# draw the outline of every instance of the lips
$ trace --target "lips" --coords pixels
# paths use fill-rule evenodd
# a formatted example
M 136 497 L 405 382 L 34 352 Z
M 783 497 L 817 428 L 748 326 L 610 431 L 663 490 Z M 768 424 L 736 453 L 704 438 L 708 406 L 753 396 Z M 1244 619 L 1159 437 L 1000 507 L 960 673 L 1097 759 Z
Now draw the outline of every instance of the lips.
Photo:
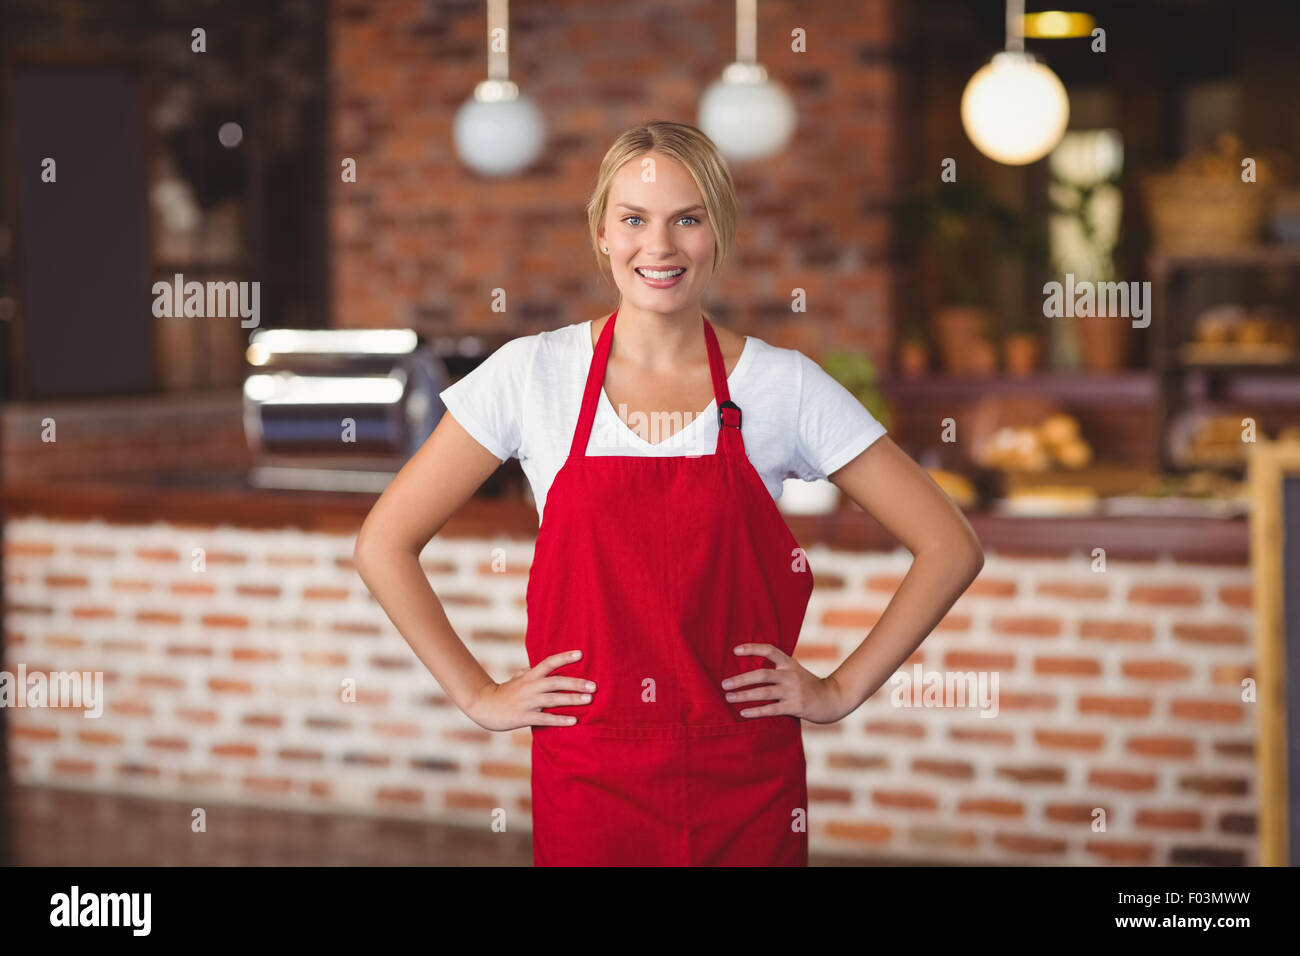
M 674 267 L 655 267 L 651 271 L 661 274 L 679 270 L 675 274 L 660 278 L 655 278 L 645 274 L 642 269 L 646 267 L 636 267 L 634 270 L 643 283 L 655 289 L 669 289 L 680 283 L 685 274 L 685 267 Z
M 666 266 L 642 266 L 634 267 L 634 271 L 645 276 L 645 271 L 662 274 L 663 273 L 670 273 L 676 271 L 685 272 L 686 268 L 682 266 L 677 266 L 670 265 Z M 671 278 L 670 275 L 665 278 Z M 661 274 L 659 277 L 664 278 Z

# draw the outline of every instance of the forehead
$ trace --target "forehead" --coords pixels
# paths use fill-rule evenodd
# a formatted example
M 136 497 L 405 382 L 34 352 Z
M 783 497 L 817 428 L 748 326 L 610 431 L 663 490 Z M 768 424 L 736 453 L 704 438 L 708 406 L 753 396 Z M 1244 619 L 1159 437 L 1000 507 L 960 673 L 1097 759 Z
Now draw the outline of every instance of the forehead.
M 629 160 L 616 173 L 611 183 L 610 205 L 626 202 L 646 208 L 669 206 L 676 208 L 695 202 L 702 203 L 702 197 L 687 168 L 677 160 L 659 153 L 647 153 Z

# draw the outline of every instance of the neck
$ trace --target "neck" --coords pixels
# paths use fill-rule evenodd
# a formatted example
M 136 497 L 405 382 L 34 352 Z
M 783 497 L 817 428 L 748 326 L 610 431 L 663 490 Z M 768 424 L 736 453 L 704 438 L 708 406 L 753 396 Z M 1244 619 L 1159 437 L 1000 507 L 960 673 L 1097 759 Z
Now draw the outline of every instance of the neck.
M 702 320 L 703 311 L 698 301 L 685 309 L 670 313 L 643 310 L 624 299 L 619 306 L 610 357 L 655 372 L 672 373 L 681 369 L 683 365 L 707 361 Z

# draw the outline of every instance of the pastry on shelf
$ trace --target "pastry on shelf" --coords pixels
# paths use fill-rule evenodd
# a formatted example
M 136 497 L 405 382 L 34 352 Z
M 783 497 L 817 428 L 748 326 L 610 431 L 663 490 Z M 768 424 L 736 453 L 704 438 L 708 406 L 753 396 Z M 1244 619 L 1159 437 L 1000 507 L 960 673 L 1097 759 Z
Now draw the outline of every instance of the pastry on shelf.
M 1276 308 L 1265 306 L 1250 309 L 1238 304 L 1225 304 L 1205 310 L 1195 319 L 1195 339 L 1182 347 L 1180 354 L 1183 361 L 1192 364 L 1239 363 L 1286 363 L 1296 360 L 1297 329 L 1295 320 L 1285 318 Z
M 1045 471 L 1050 465 L 1049 455 L 1035 428 L 1026 426 L 1003 426 L 995 431 L 981 453 L 980 464 L 989 467 L 1038 472 Z
M 1195 341 L 1207 344 L 1228 344 L 1234 340 L 1237 328 L 1248 313 L 1244 306 L 1237 304 L 1226 304 L 1204 310 L 1195 320 Z
M 977 503 L 978 498 L 974 487 L 966 477 L 956 472 L 940 468 L 927 468 L 927 473 L 958 507 L 967 510 L 973 509 Z
M 1058 446 L 1055 450 L 1057 460 L 1067 468 L 1083 468 L 1092 461 L 1092 447 L 1079 437 Z
M 1094 489 L 1080 486 L 1042 485 L 1038 487 L 1025 487 L 1011 490 L 1001 502 L 1000 509 L 1003 513 L 1021 515 L 1071 515 L 1088 514 L 1097 510 L 1101 498 Z
M 1246 460 L 1247 454 L 1246 427 L 1243 420 L 1254 416 L 1245 411 L 1239 412 L 1204 408 L 1185 412 L 1171 425 L 1169 433 L 1170 455 L 1179 467 L 1242 465 Z
M 1271 341 L 1270 323 L 1267 318 L 1256 314 L 1252 314 L 1242 320 L 1237 330 L 1236 344 L 1255 345 Z
M 980 401 L 972 417 L 972 459 L 980 467 L 1041 473 L 1056 467 L 1081 468 L 1092 460 L 1092 448 L 1082 437 L 1078 419 L 1060 410 L 1053 402 L 1016 396 L 991 396 Z
M 1233 517 L 1249 513 L 1249 493 L 1245 482 L 1210 470 L 1196 470 L 1183 474 L 1164 474 L 1157 476 L 1138 494 L 1108 498 L 1104 503 L 1104 510 L 1111 515 L 1137 515 L 1171 517 Z

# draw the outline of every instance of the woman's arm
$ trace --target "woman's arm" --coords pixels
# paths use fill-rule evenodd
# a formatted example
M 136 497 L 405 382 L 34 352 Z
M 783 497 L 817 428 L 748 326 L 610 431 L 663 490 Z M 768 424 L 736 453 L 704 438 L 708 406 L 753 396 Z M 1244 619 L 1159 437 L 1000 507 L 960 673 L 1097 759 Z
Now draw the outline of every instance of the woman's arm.
M 536 725 L 570 725 L 574 717 L 544 713 L 542 708 L 588 703 L 595 684 L 580 678 L 548 676 L 551 671 L 575 659 L 562 653 L 543 659 L 537 665 L 499 685 L 489 676 L 454 631 L 418 560 L 423 547 L 501 463 L 447 412 L 430 437 L 397 474 L 366 517 L 354 546 L 354 566 L 393 624 L 457 706 L 485 729 L 504 730 Z
M 431 436 L 405 464 L 368 513 L 354 545 L 354 565 L 364 583 L 383 608 L 388 617 L 458 707 L 465 710 L 478 692 L 492 681 L 453 630 L 417 559 L 427 543 L 500 465 L 498 458 L 472 438 L 449 413 L 444 414 Z
M 909 571 L 870 634 L 829 677 L 820 678 L 782 650 L 769 643 L 743 643 L 734 648 L 736 654 L 761 656 L 772 660 L 774 668 L 757 668 L 722 680 L 727 700 L 740 703 L 767 701 L 739 712 L 746 719 L 788 714 L 815 723 L 830 723 L 842 719 L 871 697 L 921 643 L 984 566 L 983 550 L 965 517 L 924 471 L 886 435 L 882 435 L 857 457 L 827 477 L 892 532 L 915 556 Z
M 915 556 L 911 567 L 869 635 L 827 679 L 839 686 L 848 713 L 872 696 L 918 647 L 977 576 L 984 565 L 984 552 L 967 519 L 929 475 L 887 436 L 882 436 L 853 460 L 827 477 L 877 520 Z

